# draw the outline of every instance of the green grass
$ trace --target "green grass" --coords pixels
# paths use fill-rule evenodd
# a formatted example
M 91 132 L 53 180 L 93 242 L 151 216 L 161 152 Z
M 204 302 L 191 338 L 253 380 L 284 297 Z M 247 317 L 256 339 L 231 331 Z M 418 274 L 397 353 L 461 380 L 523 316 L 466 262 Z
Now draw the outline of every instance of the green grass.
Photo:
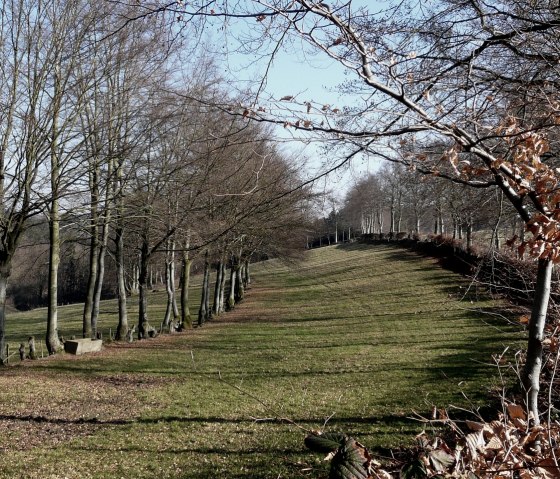
M 206 478 L 266 478 L 325 477 L 326 464 L 303 447 L 304 432 L 283 417 L 306 429 L 339 430 L 351 434 L 375 452 L 411 442 L 423 426 L 406 418 L 414 411 L 427 414 L 433 406 L 479 407 L 491 403 L 489 390 L 498 386 L 492 355 L 519 341 L 521 332 L 495 319 L 501 307 L 473 291 L 463 298 L 469 284 L 456 275 L 438 267 L 434 261 L 391 246 L 346 246 L 309 251 L 303 263 L 286 265 L 274 260 L 253 266 L 253 283 L 244 302 L 233 311 L 193 331 L 130 344 L 110 344 L 102 353 L 78 358 L 63 355 L 12 367 L 0 372 L 0 446 L 4 452 L 0 477 L 11 478 Z M 46 312 L 40 310 L 10 316 L 9 331 L 14 341 L 41 330 Z M 61 329 L 67 336 L 81 332 L 81 309 L 77 306 L 61 307 Z M 114 302 L 103 303 L 102 326 L 105 332 L 116 323 Z M 157 324 L 163 314 L 163 293 L 153 293 L 150 320 Z

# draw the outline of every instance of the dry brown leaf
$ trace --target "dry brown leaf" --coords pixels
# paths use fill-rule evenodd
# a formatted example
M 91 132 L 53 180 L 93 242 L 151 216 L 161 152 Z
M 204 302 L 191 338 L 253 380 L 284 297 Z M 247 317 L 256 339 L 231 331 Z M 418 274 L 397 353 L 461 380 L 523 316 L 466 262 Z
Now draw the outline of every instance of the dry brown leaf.
M 543 479 L 560 479 L 560 469 L 556 463 L 555 463 L 553 458 L 549 457 L 540 462 L 539 463 L 537 469 Z
M 376 478 L 383 479 L 393 479 L 393 476 L 388 472 L 387 471 L 378 469 L 379 470 L 375 470 L 373 473 Z
M 478 431 L 469 434 L 465 436 L 466 444 L 469 450 L 472 459 L 477 459 L 479 452 L 483 452 L 485 445 L 483 436 L 482 431 Z
M 512 419 L 512 423 L 519 429 L 524 431 L 526 430 L 528 425 L 526 420 L 521 419 L 517 418 L 513 418 L 515 419 Z
M 467 427 L 472 431 L 479 431 L 484 429 L 485 428 L 485 424 L 479 422 L 467 420 L 465 422 Z
M 493 436 L 485 445 L 486 449 L 496 450 L 500 450 L 504 448 L 504 446 L 502 442 L 497 436 Z
M 512 419 L 517 418 L 521 419 L 526 420 L 527 416 L 524 408 L 518 405 L 514 404 L 509 404 L 507 407 L 508 416 Z

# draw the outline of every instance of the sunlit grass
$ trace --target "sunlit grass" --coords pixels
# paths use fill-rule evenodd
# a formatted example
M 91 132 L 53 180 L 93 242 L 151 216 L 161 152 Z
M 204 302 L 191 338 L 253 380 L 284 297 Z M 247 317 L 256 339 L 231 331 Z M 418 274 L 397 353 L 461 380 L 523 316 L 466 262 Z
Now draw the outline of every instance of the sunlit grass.
M 492 402 L 489 390 L 498 386 L 492 356 L 520 339 L 520 332 L 480 310 L 497 311 L 499 306 L 473 291 L 463 299 L 468 284 L 457 275 L 441 269 L 432 261 L 394 247 L 349 245 L 310 251 L 302 263 L 286 265 L 274 260 L 253 267 L 253 284 L 245 301 L 230 313 L 192 331 L 141 342 L 109 345 L 103 353 L 78 358 L 63 356 L 12 367 L 0 373 L 2 426 L 0 477 L 20 477 L 63 478 L 194 478 L 213 477 L 236 478 L 320 477 L 326 466 L 303 446 L 304 432 L 284 418 L 306 429 L 343 430 L 376 451 L 410 442 L 422 426 L 406 418 L 414 411 L 427 414 L 433 405 L 484 406 Z M 9 332 L 16 341 L 41 329 L 46 312 L 39 310 L 10 316 Z M 81 308 L 75 305 L 61 308 L 61 329 L 66 336 L 81 332 Z M 164 313 L 164 293 L 152 293 L 150 318 L 156 325 Z M 104 302 L 101 327 L 106 331 L 117 323 L 115 302 Z

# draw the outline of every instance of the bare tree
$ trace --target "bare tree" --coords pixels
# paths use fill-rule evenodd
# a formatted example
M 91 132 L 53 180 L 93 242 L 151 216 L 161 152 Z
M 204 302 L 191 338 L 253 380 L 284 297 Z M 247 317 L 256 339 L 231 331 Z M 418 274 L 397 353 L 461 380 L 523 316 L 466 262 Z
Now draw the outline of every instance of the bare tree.
M 498 186 L 533 234 L 523 245 L 538 261 L 537 287 L 530 325 L 527 358 L 523 378 L 534 423 L 540 423 L 537 405 L 544 327 L 549 295 L 552 266 L 560 257 L 558 215 L 556 189 L 557 173 L 544 161 L 556 136 L 558 109 L 554 94 L 558 83 L 559 31 L 555 8 L 549 4 L 521 0 L 495 5 L 479 2 L 443 0 L 425 5 L 412 1 L 402 1 L 384 11 L 356 9 L 351 1 L 317 2 L 310 0 L 250 0 L 224 4 L 214 1 L 174 5 L 190 21 L 202 17 L 206 22 L 218 19 L 255 19 L 266 34 L 257 31 L 253 39 L 261 38 L 260 52 L 269 47 L 272 56 L 285 36 L 297 37 L 314 50 L 333 59 L 353 74 L 357 81 L 354 89 L 367 95 L 367 108 L 331 109 L 327 106 L 300 101 L 292 94 L 282 99 L 293 102 L 280 110 L 285 117 L 271 117 L 256 98 L 238 113 L 258 121 L 277 122 L 295 130 L 334 136 L 348 148 L 342 163 L 364 152 L 473 187 Z M 450 145 L 437 164 L 427 162 L 423 151 L 426 144 L 436 141 Z M 409 155 L 400 155 L 391 138 L 413 138 L 414 146 Z
M 0 81 L 1 100 L 0 113 L 0 198 L 2 202 L 0 228 L 0 361 L 5 362 L 5 310 L 6 288 L 16 247 L 29 219 L 49 205 L 51 243 L 55 246 L 51 250 L 50 286 L 52 291 L 47 324 L 47 342 L 50 353 L 59 348 L 56 311 L 56 281 L 59 253 L 56 247 L 59 217 L 58 205 L 63 191 L 60 179 L 72 156 L 71 147 L 75 105 L 69 99 L 68 93 L 75 78 L 72 67 L 80 55 L 80 44 L 83 34 L 83 29 L 70 28 L 77 16 L 83 14 L 83 4 L 52 0 L 44 2 L 12 1 L 3 3 L 0 9 L 0 53 L 3 65 Z

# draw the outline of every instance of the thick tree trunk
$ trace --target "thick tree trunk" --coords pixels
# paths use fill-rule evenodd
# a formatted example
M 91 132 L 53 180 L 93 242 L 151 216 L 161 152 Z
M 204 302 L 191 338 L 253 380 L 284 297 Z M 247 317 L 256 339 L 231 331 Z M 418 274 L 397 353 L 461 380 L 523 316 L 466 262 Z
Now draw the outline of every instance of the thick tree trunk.
M 523 385 L 527 394 L 529 411 L 532 415 L 532 424 L 538 426 L 540 422 L 538 407 L 538 396 L 540 389 L 540 379 L 542 360 L 544 330 L 549 301 L 553 263 L 548 259 L 541 259 L 538 261 L 537 278 L 534 299 L 529 327 L 529 334 L 526 361 L 522 376 Z
M 251 283 L 250 268 L 250 263 L 248 259 L 244 261 L 244 277 L 243 275 L 245 289 L 249 287 Z
M 222 266 L 223 262 L 223 259 L 220 259 L 216 266 L 216 278 L 214 291 L 213 306 L 213 312 L 217 317 L 221 313 L 220 308 L 221 289 L 222 283 L 222 278 L 223 270 Z
M 129 327 L 127 313 L 127 303 L 125 281 L 124 252 L 123 229 L 119 224 L 115 229 L 115 236 L 116 248 L 115 257 L 117 277 L 117 284 L 118 306 L 119 316 L 115 339 L 119 341 L 125 340 Z M 120 224 L 120 219 L 116 222 Z
M 236 267 L 235 276 L 236 276 L 235 281 L 235 302 L 237 303 L 241 302 L 244 298 L 245 288 L 244 290 L 243 275 L 243 264 L 239 258 L 238 263 Z
M 209 293 L 208 289 L 209 283 L 209 267 L 208 251 L 205 252 L 204 271 L 201 292 L 201 299 L 198 317 L 198 325 L 201 326 L 205 323 L 208 318 L 208 299 Z

